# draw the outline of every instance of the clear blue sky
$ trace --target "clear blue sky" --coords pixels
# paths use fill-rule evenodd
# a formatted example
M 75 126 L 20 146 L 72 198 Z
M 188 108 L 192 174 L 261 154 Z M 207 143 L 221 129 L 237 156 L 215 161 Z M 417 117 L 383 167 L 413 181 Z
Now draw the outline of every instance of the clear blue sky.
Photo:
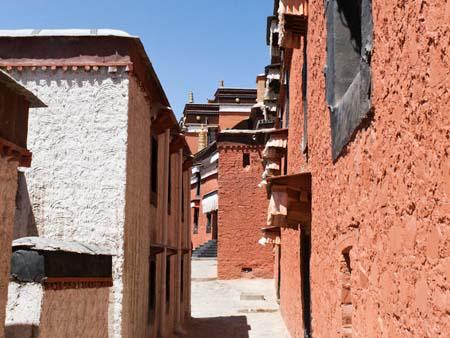
M 32 28 L 36 29 L 51 28 L 112 28 L 125 30 L 134 35 L 140 36 L 175 112 L 180 116 L 190 90 L 194 91 L 195 102 L 204 102 L 212 96 L 220 80 L 224 80 L 226 86 L 255 87 L 256 74 L 263 72 L 264 68 L 269 62 L 268 50 L 265 44 L 266 18 L 273 11 L 273 0 L 98 0 L 17 0 L 15 1 L 2 1 L 0 20 L 0 28 L 7 29 Z

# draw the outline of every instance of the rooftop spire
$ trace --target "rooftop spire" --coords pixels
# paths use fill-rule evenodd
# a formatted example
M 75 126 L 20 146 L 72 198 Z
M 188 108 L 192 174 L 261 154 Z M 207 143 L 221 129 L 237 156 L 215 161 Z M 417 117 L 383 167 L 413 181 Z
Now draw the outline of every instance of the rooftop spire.
M 194 95 L 193 91 L 189 91 L 188 96 L 188 103 L 190 103 L 190 104 L 194 103 Z

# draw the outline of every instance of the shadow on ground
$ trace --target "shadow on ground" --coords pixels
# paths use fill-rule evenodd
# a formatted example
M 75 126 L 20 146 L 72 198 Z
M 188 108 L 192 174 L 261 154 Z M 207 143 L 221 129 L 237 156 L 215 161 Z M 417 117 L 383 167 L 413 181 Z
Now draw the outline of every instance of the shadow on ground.
M 249 338 L 249 332 L 251 328 L 248 324 L 246 316 L 229 316 L 227 317 L 195 318 L 192 318 L 187 325 L 187 329 L 188 333 L 186 335 L 182 335 L 183 338 Z

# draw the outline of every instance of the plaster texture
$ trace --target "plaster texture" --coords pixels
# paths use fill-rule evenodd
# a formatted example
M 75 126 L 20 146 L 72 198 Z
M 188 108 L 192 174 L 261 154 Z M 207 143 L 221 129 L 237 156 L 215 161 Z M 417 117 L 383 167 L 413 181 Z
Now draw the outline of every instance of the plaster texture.
M 313 335 L 319 337 L 336 337 L 342 335 L 343 319 L 343 296 L 341 264 L 343 250 L 350 248 L 352 316 L 351 323 L 354 337 L 447 337 L 450 333 L 448 316 L 450 303 L 449 245 L 450 239 L 450 204 L 449 115 L 447 110 L 450 100 L 448 85 L 449 73 L 450 1 L 435 2 L 373 1 L 374 39 L 372 59 L 372 94 L 373 116 L 362 125 L 334 164 L 331 155 L 330 122 L 325 96 L 325 82 L 323 71 L 326 61 L 326 28 L 324 2 L 309 2 L 308 37 L 308 119 L 309 159 L 308 165 L 300 153 L 302 114 L 295 96 L 291 100 L 290 124 L 299 132 L 289 133 L 289 157 L 288 174 L 298 173 L 307 165 L 312 171 L 312 250 L 311 266 Z M 302 330 L 301 309 L 299 305 L 295 312 L 282 311 L 292 337 L 300 337 Z M 301 74 L 300 51 L 294 51 L 290 74 Z M 291 292 L 282 294 L 281 309 L 291 307 L 289 297 L 296 297 L 295 289 Z M 291 241 L 282 233 L 282 264 Z M 301 82 L 291 81 L 292 91 L 295 95 Z M 282 283 L 292 283 L 282 277 Z
M 52 338 L 59 337 L 76 338 L 80 337 L 95 338 L 108 338 L 108 330 L 109 288 L 79 289 L 45 290 L 42 285 L 33 283 L 21 283 L 11 282 L 9 287 L 8 314 L 6 322 L 6 338 Z
M 148 318 L 148 303 L 149 277 L 148 258 L 150 254 L 150 228 L 156 226 L 155 220 L 150 218 L 150 143 L 149 133 L 150 129 L 150 118 L 155 112 L 154 106 L 146 98 L 135 77 L 129 76 L 129 111 L 127 149 L 127 175 L 125 217 L 124 261 L 123 282 L 124 287 L 123 296 L 123 313 L 125 314 L 122 329 L 122 337 L 149 337 L 150 329 Z
M 219 119 L 219 126 L 221 130 L 230 129 L 234 128 L 236 125 L 245 120 L 249 118 L 249 112 L 220 112 Z
M 43 285 L 36 283 L 19 283 L 11 281 L 8 287 L 8 297 L 6 322 L 5 337 L 8 338 L 31 338 L 38 337 L 42 305 L 44 294 Z
M 262 235 L 261 230 L 265 225 L 267 220 L 266 215 L 268 204 L 266 192 L 258 187 L 264 169 L 261 162 L 261 149 L 237 144 L 233 147 L 219 145 L 219 152 L 220 156 L 218 181 L 219 187 L 219 201 L 220 205 L 218 215 L 218 278 L 223 279 L 252 278 L 273 278 L 273 255 L 271 247 L 262 247 L 258 242 Z M 243 167 L 243 153 L 248 153 L 250 157 L 250 166 Z
M 21 72 L 14 71 L 12 75 L 49 105 L 47 109 L 30 109 L 28 145 L 33 153 L 33 167 L 26 175 L 27 183 L 39 235 L 62 240 L 73 240 L 97 245 L 109 249 L 114 256 L 113 265 L 114 287 L 111 291 L 110 323 L 111 337 L 120 337 L 122 309 L 122 280 L 124 255 L 125 197 L 129 86 L 128 74 L 122 71 L 110 75 L 105 67 L 96 72 L 86 72 L 82 70 L 64 72 L 61 68 L 55 71 L 32 70 L 28 69 Z
M 0 156 L 0 253 L 0 313 L 0 338 L 3 338 L 3 331 L 5 319 L 5 310 L 7 301 L 10 263 L 11 255 L 11 244 L 13 236 L 13 228 L 15 212 L 15 200 L 17 188 L 17 167 L 18 163 L 15 161 L 9 161 L 8 158 Z
M 53 338 L 57 337 L 74 338 L 84 337 L 87 338 L 108 338 L 108 318 L 109 296 L 109 288 L 98 288 L 96 289 L 77 289 L 55 290 L 45 290 L 43 298 L 39 332 L 40 330 L 39 338 Z

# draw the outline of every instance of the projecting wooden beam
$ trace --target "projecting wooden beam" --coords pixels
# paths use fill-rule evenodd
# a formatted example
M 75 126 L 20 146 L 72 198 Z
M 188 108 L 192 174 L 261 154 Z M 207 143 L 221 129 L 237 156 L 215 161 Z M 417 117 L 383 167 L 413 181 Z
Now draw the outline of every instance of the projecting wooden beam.
M 0 156 L 6 157 L 10 160 L 19 162 L 19 166 L 24 167 L 31 167 L 32 154 L 30 151 L 0 137 Z
M 168 108 L 162 108 L 159 112 L 156 119 L 152 121 L 151 125 L 151 129 L 152 133 L 158 135 L 162 134 L 165 130 L 170 129 L 171 129 L 178 126 L 178 123 L 173 113 L 172 109 Z

